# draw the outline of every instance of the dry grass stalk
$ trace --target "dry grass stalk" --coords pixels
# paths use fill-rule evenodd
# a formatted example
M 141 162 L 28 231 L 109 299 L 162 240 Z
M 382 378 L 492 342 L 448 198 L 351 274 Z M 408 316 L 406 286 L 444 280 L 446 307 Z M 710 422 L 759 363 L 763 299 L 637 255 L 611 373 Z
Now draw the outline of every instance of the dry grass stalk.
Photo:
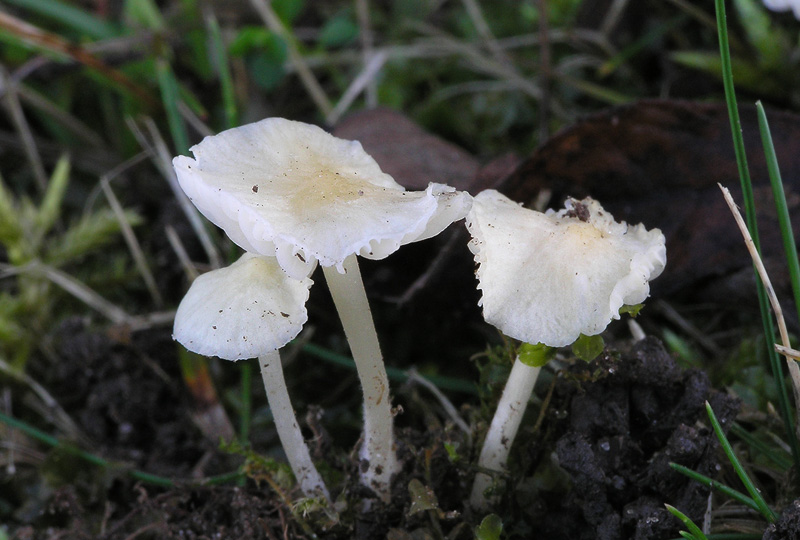
M 778 349 L 786 359 L 792 382 L 793 392 L 795 400 L 795 406 L 798 412 L 797 418 L 800 418 L 800 367 L 793 356 L 782 351 L 791 350 L 788 332 L 781 307 L 767 272 L 747 227 L 728 189 L 718 184 L 742 234 L 747 248 L 766 291 L 770 303 L 776 318 L 782 345 L 781 349 Z

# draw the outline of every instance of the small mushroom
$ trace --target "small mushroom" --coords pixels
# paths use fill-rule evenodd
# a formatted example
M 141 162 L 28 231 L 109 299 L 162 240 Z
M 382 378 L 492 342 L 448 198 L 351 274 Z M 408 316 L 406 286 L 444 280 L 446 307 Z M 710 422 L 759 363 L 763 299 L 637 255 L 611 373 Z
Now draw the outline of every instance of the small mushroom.
M 304 278 L 320 263 L 323 269 L 356 364 L 364 395 L 364 438 L 360 454 L 366 465 L 362 470 L 362 483 L 376 491 L 384 501 L 389 501 L 391 476 L 399 470 L 395 454 L 389 384 L 355 254 L 372 259 L 384 259 L 402 245 L 437 235 L 452 222 L 465 216 L 472 198 L 445 185 L 431 184 L 424 192 L 409 192 L 384 173 L 358 142 L 339 139 L 314 126 L 278 118 L 271 118 L 208 137 L 191 149 L 195 159 L 179 155 L 173 162 L 181 186 L 200 211 L 246 251 L 277 257 L 278 263 L 291 277 Z
M 328 490 L 313 463 L 293 411 L 284 378 L 278 350 L 298 334 L 307 320 L 306 303 L 312 281 L 308 277 L 298 280 L 289 277 L 272 258 L 246 253 L 229 267 L 211 271 L 196 278 L 180 304 L 175 317 L 173 337 L 191 351 L 206 356 L 217 356 L 230 361 L 258 357 L 268 400 L 278 434 L 290 465 L 305 495 L 323 498 L 330 503 Z
M 487 190 L 475 197 L 466 224 L 472 237 L 469 246 L 475 257 L 484 318 L 508 336 L 527 343 L 558 347 L 569 345 L 583 335 L 589 336 L 601 333 L 613 319 L 618 319 L 621 306 L 641 304 L 649 294 L 649 281 L 660 274 L 666 263 L 665 237 L 658 229 L 646 230 L 642 224 L 630 226 L 624 222 L 617 222 L 597 201 L 568 199 L 563 210 L 543 213 L 526 209 L 494 190 Z M 482 448 L 478 465 L 488 470 L 503 471 L 513 442 L 540 369 L 525 364 L 517 357 Z M 491 476 L 480 472 L 475 479 L 470 501 L 474 508 L 485 509 L 489 503 L 484 493 L 491 484 Z
M 763 0 L 764 6 L 773 11 L 782 12 L 792 10 L 796 19 L 800 20 L 800 0 Z

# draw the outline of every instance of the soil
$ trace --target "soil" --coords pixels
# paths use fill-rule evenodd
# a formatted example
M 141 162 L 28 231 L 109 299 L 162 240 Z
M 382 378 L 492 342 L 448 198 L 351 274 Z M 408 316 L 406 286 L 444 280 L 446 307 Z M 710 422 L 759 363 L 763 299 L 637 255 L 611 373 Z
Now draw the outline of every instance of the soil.
M 191 404 L 180 380 L 168 331 L 142 332 L 129 342 L 116 341 L 73 320 L 60 331 L 61 363 L 49 373 L 48 387 L 60 396 L 62 404 L 85 438 L 82 447 L 125 467 L 94 467 L 61 449 L 49 450 L 39 469 L 18 463 L 16 473 L 0 475 L 3 521 L 11 526 L 11 539 L 22 539 L 277 538 L 317 538 L 334 540 L 389 538 L 396 540 L 428 538 L 469 539 L 481 518 L 465 506 L 473 473 L 469 466 L 477 452 L 463 432 L 429 414 L 423 423 L 398 429 L 399 453 L 405 468 L 395 482 L 392 503 L 385 506 L 357 484 L 356 461 L 338 449 L 327 477 L 340 479 L 333 491 L 338 498 L 338 515 L 309 508 L 294 514 L 283 498 L 296 499 L 299 494 L 278 475 L 251 467 L 251 478 L 240 484 L 198 485 L 190 480 L 235 471 L 244 458 L 206 439 L 191 421 Z M 512 480 L 499 485 L 502 502 L 494 510 L 504 520 L 506 538 L 591 539 L 665 539 L 677 537 L 681 524 L 664 510 L 664 503 L 672 504 L 700 522 L 708 491 L 672 470 L 667 463 L 676 462 L 714 478 L 720 467 L 718 444 L 709 430 L 703 403 L 708 399 L 725 427 L 737 415 L 738 401 L 712 389 L 703 371 L 680 369 L 658 340 L 647 339 L 628 349 L 608 350 L 592 363 L 579 362 L 559 371 L 538 428 L 534 426 L 541 413 L 533 407 L 511 455 Z M 129 468 L 184 480 L 171 487 L 162 487 L 131 479 Z M 398 389 L 396 399 L 414 418 L 427 407 L 413 391 Z M 791 510 L 765 539 L 790 538 L 781 532 L 797 526 Z M 478 411 L 465 404 L 461 411 L 474 418 Z M 273 483 L 257 482 L 271 475 Z

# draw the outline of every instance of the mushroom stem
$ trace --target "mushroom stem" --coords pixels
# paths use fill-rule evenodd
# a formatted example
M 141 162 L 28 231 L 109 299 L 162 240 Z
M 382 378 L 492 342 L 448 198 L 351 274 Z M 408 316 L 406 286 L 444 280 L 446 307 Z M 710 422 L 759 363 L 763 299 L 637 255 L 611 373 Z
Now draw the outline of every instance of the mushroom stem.
M 330 495 L 320 475 L 312 462 L 308 448 L 296 420 L 284 378 L 279 352 L 276 350 L 259 356 L 262 376 L 269 404 L 280 441 L 284 450 L 291 468 L 304 494 L 309 497 L 322 497 L 330 505 Z
M 510 449 L 516 435 L 541 368 L 528 366 L 516 358 L 485 439 L 478 462 L 480 468 L 498 472 L 504 472 Z M 485 492 L 493 483 L 492 475 L 479 471 L 475 478 L 470 498 L 470 505 L 477 510 L 487 510 L 490 505 L 496 501 L 496 497 L 486 497 Z
M 387 503 L 390 498 L 391 478 L 399 469 L 394 447 L 393 424 L 388 379 L 381 353 L 377 335 L 355 254 L 345 257 L 343 264 L 344 273 L 340 273 L 333 267 L 323 267 L 325 277 L 338 313 L 356 365 L 364 396 L 364 438 L 360 453 L 361 460 L 369 464 L 361 470 L 361 483 L 372 489 Z

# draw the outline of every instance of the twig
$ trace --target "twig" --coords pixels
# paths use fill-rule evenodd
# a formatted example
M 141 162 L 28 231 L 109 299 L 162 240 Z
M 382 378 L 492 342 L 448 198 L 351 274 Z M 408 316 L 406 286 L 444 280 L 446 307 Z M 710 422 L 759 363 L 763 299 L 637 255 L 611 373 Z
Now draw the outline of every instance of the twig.
M 347 88 L 337 104 L 326 117 L 326 123 L 330 125 L 335 124 L 338 120 L 346 111 L 361 92 L 367 88 L 375 80 L 376 76 L 386 62 L 387 56 L 385 52 L 381 51 L 373 55 L 363 69 Z
M 199 274 L 196 267 L 192 262 L 183 244 L 175 230 L 171 225 L 167 225 L 165 231 L 169 242 L 184 269 L 185 274 L 190 282 L 194 280 Z
M 200 118 L 194 112 L 183 100 L 178 102 L 178 110 L 180 113 L 182 118 L 198 132 L 203 136 L 209 136 L 214 134 L 214 131 Z
M 324 117 L 328 117 L 332 113 L 333 106 L 299 51 L 295 39 L 284 26 L 267 0 L 250 0 L 250 2 L 269 29 L 285 40 L 290 61 L 295 68 L 302 83 Z
M 356 0 L 356 10 L 359 27 L 359 35 L 361 43 L 362 53 L 362 61 L 365 68 L 369 65 L 374 54 L 374 41 L 370 21 L 368 0 Z M 365 99 L 367 108 L 372 109 L 378 105 L 377 92 L 377 85 L 374 78 L 368 81 L 365 90 Z
M 628 0 L 614 0 L 611 5 L 603 21 L 600 29 L 601 33 L 607 37 L 612 33 L 622 17 L 624 11 L 628 4 Z
M 20 83 L 16 83 L 16 91 L 19 97 L 20 101 L 26 103 L 32 107 L 40 110 L 57 121 L 90 146 L 99 148 L 106 147 L 103 139 L 91 128 L 86 124 L 74 116 L 62 109 L 56 104 L 35 90 Z M 11 75 L 8 79 L 13 84 L 15 76 Z
M 4 67 L 0 66 L 0 96 L 4 97 L 5 104 L 12 122 L 21 139 L 26 156 L 31 167 L 37 186 L 41 192 L 46 192 L 48 180 L 38 149 L 19 100 L 16 86 L 12 84 Z
M 113 322 L 119 324 L 128 323 L 133 319 L 129 314 L 103 297 L 83 283 L 67 273 L 45 264 L 37 262 L 33 262 L 25 267 L 29 273 L 43 276 L 73 296 L 100 313 Z
M 776 343 L 774 346 L 775 349 L 778 353 L 791 358 L 795 360 L 800 360 L 800 352 L 799 350 L 784 346 Z
M 22 371 L 14 368 L 2 359 L 0 359 L 0 371 L 26 385 L 35 393 L 49 412 L 53 413 L 53 421 L 66 435 L 74 440 L 88 441 L 88 439 L 54 397 L 44 387 L 31 377 Z
M 412 367 L 406 371 L 408 376 L 407 383 L 411 383 L 418 384 L 430 391 L 440 403 L 453 422 L 465 433 L 470 440 L 471 446 L 471 430 L 468 424 L 462 419 L 453 403 L 432 383 L 426 379 L 420 376 L 416 369 Z
M 549 138 L 549 130 L 551 99 L 551 84 L 552 76 L 551 47 L 549 37 L 549 22 L 547 14 L 547 0 L 538 0 L 537 4 L 539 13 L 540 55 L 540 84 L 542 95 L 540 104 L 539 139 L 541 145 Z
M 673 323 L 695 340 L 707 351 L 715 356 L 719 356 L 722 352 L 719 346 L 699 329 L 684 317 L 672 306 L 664 300 L 659 299 L 654 306 L 666 319 Z
M 767 272 L 746 225 L 728 189 L 718 184 L 740 230 L 745 241 L 746 246 L 766 291 L 767 296 L 776 318 L 783 347 L 787 349 L 791 348 L 788 332 L 781 307 Z M 792 386 L 795 399 L 795 406 L 798 413 L 797 418 L 800 418 L 800 367 L 791 355 L 784 354 L 792 381 Z M 797 431 L 797 424 L 794 429 Z
M 168 149 L 152 119 L 146 118 L 144 122 L 152 139 L 152 142 L 145 137 L 143 133 L 133 121 L 129 121 L 129 127 L 143 148 L 149 150 L 156 166 L 167 181 L 183 212 L 201 243 L 208 257 L 212 268 L 221 268 L 221 257 L 216 247 L 204 225 L 199 212 L 180 187 L 177 177 L 171 164 L 171 157 Z
M 129 222 L 126 220 L 123 207 L 114 193 L 110 186 L 110 179 L 121 173 L 123 169 L 112 171 L 100 178 L 100 185 L 119 224 L 126 243 L 137 267 L 153 300 L 158 308 L 162 307 L 164 302 L 137 238 Z M 137 163 L 141 156 L 138 155 L 133 158 Z
M 480 6 L 476 0 L 461 0 L 464 6 L 470 19 L 478 33 L 484 41 L 487 48 L 498 62 L 505 64 L 511 67 L 513 63 L 502 47 L 498 43 L 496 39 L 484 17 Z

